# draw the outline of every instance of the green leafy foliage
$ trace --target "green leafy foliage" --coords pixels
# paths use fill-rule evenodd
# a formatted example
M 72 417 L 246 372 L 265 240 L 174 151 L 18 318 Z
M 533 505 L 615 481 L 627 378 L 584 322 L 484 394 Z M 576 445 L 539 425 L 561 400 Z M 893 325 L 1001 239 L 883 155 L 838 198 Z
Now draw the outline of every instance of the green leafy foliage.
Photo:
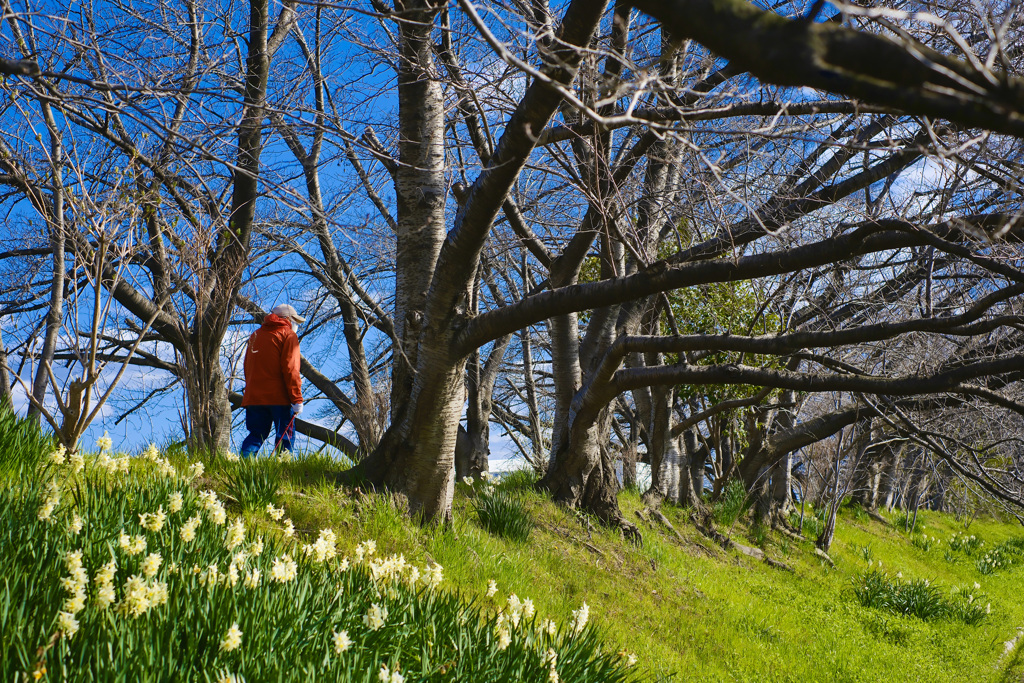
M 959 532 L 953 534 L 948 541 L 948 546 L 952 551 L 962 553 L 969 556 L 973 556 L 977 554 L 984 545 L 984 541 L 980 538 L 974 535 L 969 535 Z
M 990 575 L 998 571 L 1007 569 L 1017 563 L 1024 554 L 1024 539 L 1014 538 L 1005 541 L 995 546 L 989 551 L 979 556 L 976 562 L 977 570 L 982 574 Z
M 864 606 L 882 610 L 892 613 L 913 616 L 926 621 L 947 618 L 958 620 L 968 624 L 976 624 L 984 618 L 987 610 L 982 605 L 985 597 L 974 589 L 961 587 L 953 590 L 949 598 L 944 597 L 938 587 L 925 579 L 904 580 L 898 575 L 894 577 L 881 570 L 869 570 L 855 580 L 854 593 L 858 601 Z
M 732 526 L 744 511 L 748 502 L 746 492 L 742 481 L 734 480 L 729 483 L 720 499 L 713 504 L 712 511 L 714 518 L 718 524 L 725 526 Z
M 499 488 L 486 486 L 477 491 L 475 510 L 481 526 L 496 535 L 518 542 L 526 542 L 535 526 L 529 511 L 520 497 L 513 492 Z
M 225 492 L 245 510 L 262 510 L 269 504 L 276 504 L 280 487 L 280 476 L 281 466 L 276 458 L 264 458 L 250 457 L 226 464 L 220 473 Z
M 498 482 L 497 486 L 500 490 L 511 491 L 532 491 L 536 485 L 538 478 L 537 474 L 531 469 L 527 469 L 523 468 L 514 470 L 503 475 Z
M 930 551 L 934 546 L 940 543 L 940 540 L 933 536 L 929 536 L 926 534 L 916 534 L 910 539 L 913 546 L 925 552 Z

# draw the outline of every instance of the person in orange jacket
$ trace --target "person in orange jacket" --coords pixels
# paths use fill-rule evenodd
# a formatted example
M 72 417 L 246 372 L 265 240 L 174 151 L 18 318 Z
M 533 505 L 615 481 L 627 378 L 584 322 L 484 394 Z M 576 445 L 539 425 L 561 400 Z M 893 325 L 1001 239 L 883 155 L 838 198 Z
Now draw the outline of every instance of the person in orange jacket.
M 301 388 L 299 343 L 296 332 L 298 324 L 305 321 L 290 304 L 277 305 L 265 318 L 262 326 L 250 336 L 244 363 L 245 387 L 242 403 L 246 410 L 246 426 L 249 433 L 242 443 L 241 457 L 249 457 L 257 453 L 273 427 L 278 441 L 283 449 L 291 451 L 294 434 L 294 417 L 302 413 L 303 403 Z

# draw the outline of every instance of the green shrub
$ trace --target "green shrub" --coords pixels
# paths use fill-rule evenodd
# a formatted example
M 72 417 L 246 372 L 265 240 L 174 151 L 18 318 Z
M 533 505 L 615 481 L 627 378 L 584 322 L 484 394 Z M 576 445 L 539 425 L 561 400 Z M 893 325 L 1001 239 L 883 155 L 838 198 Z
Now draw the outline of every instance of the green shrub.
M 525 542 L 529 537 L 534 525 L 531 515 L 520 498 L 511 492 L 488 486 L 484 486 L 476 495 L 475 510 L 481 525 L 490 532 L 517 542 Z
M 747 503 L 746 491 L 743 482 L 739 480 L 734 480 L 728 484 L 725 491 L 718 501 L 714 504 L 712 510 L 715 521 L 721 525 L 726 526 L 732 526 L 743 512 Z
M 276 503 L 280 485 L 281 464 L 274 458 L 262 458 L 252 457 L 225 464 L 221 472 L 221 477 L 225 492 L 245 510 L 263 510 L 267 505 Z
M 925 579 L 903 580 L 900 575 L 893 577 L 880 570 L 871 570 L 855 579 L 854 594 L 861 605 L 897 614 L 913 616 L 926 621 L 947 618 L 958 620 L 968 624 L 976 624 L 984 618 L 988 611 L 988 606 L 980 608 L 981 596 L 976 592 L 978 588 L 954 588 L 950 600 L 944 597 L 938 587 Z

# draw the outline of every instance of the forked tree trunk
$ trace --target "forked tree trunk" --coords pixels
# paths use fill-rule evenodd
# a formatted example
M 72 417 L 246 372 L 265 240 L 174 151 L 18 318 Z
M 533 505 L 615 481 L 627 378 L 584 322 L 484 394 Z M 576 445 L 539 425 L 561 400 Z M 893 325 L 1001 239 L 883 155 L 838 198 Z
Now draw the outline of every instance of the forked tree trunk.
M 535 132 L 546 126 L 562 97 L 542 82 L 531 83 L 483 170 L 465 196 L 447 240 L 443 221 L 444 181 L 443 130 L 444 101 L 432 69 L 431 29 L 439 6 L 420 1 L 406 4 L 402 16 L 402 55 L 399 78 L 399 103 L 403 153 L 401 168 L 408 168 L 422 181 L 413 186 L 399 173 L 399 249 L 396 280 L 396 327 L 402 325 L 396 352 L 391 424 L 374 453 L 350 476 L 361 474 L 407 496 L 411 513 L 434 523 L 450 519 L 454 477 L 454 457 L 461 414 L 464 406 L 466 357 L 473 350 L 462 347 L 460 336 L 470 315 L 471 290 L 486 239 L 497 215 L 536 141 Z M 574 78 L 582 53 L 575 47 L 591 44 L 605 4 L 572 0 L 558 33 L 562 40 L 544 71 L 566 85 Z M 403 216 L 409 219 L 409 235 L 403 235 Z M 403 244 L 410 248 L 403 257 Z

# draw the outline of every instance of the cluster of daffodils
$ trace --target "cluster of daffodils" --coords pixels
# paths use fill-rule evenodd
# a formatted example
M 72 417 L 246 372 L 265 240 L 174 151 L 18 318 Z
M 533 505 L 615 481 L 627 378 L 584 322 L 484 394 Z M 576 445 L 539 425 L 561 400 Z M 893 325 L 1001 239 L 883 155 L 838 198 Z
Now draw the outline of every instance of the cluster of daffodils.
M 930 550 L 934 546 L 942 542 L 934 536 L 929 536 L 926 534 L 921 534 L 913 537 L 911 542 L 916 547 L 926 552 Z
M 972 554 L 984 546 L 984 541 L 978 538 L 974 535 L 969 535 L 959 532 L 952 535 L 948 542 L 949 547 L 954 551 L 962 551 L 968 554 Z
M 102 610 L 112 605 L 116 602 L 116 593 L 114 585 L 114 581 L 118 567 L 116 558 L 112 558 L 108 563 L 104 564 L 95 576 L 96 592 L 95 604 Z
M 129 470 L 132 459 L 128 456 L 123 456 L 119 458 L 111 457 L 110 453 L 112 446 L 112 440 L 105 431 L 103 436 L 97 439 L 96 445 L 100 448 L 100 453 L 96 456 L 95 463 L 96 467 L 110 474 L 126 474 Z
M 37 518 L 41 521 L 52 524 L 55 520 L 53 514 L 60 502 L 60 489 L 56 481 L 50 481 L 47 485 L 46 492 L 41 505 L 37 513 Z
M 184 523 L 179 531 L 180 538 L 186 543 L 191 543 L 196 537 L 197 528 L 202 524 L 202 519 L 200 515 L 196 514 L 191 517 Z
M 493 630 L 494 646 L 503 651 L 509 647 L 516 629 L 525 629 L 537 613 L 533 602 L 530 598 L 522 599 L 513 593 L 497 606 Z M 568 632 L 571 637 L 581 633 L 589 621 L 591 608 L 584 601 L 579 609 L 573 611 Z M 540 652 L 542 666 L 548 669 L 548 679 L 550 683 L 558 683 L 560 677 L 557 668 L 558 655 L 554 649 L 549 648 L 544 652 Z M 555 621 L 546 618 L 532 626 L 541 640 L 553 644 L 558 633 L 558 627 Z M 497 582 L 489 579 L 485 596 L 494 599 L 498 592 Z M 621 652 L 626 661 L 627 666 L 633 666 L 636 662 L 636 654 Z
M 161 457 L 159 451 L 155 445 L 151 443 L 143 453 L 143 457 L 153 463 L 157 472 L 163 476 L 168 477 L 175 477 L 178 473 L 172 464 L 167 460 Z
M 589 607 L 584 601 L 579 609 L 573 611 L 573 617 L 570 623 L 570 627 L 573 633 L 578 634 L 584 629 L 589 620 Z
M 271 580 L 280 583 L 288 583 L 294 580 L 297 574 L 297 564 L 291 555 L 285 554 L 274 559 L 271 570 Z
M 291 519 L 285 517 L 285 512 L 284 508 L 277 508 L 271 503 L 267 503 L 266 510 L 271 519 L 276 522 L 281 522 L 283 519 L 282 528 L 282 533 L 286 538 L 290 538 L 294 537 L 294 525 Z
M 58 628 L 64 636 L 69 638 L 73 637 L 78 630 L 79 626 L 76 615 L 84 609 L 87 597 L 86 590 L 89 580 L 89 576 L 82 563 L 82 550 L 76 550 L 66 554 L 65 563 L 69 576 L 60 579 L 62 586 L 68 594 L 58 615 Z
M 335 653 L 340 655 L 346 651 L 351 647 L 352 643 L 346 630 L 339 631 L 333 631 L 332 636 L 332 644 Z
M 215 491 L 209 489 L 199 493 L 199 503 L 207 515 L 208 519 L 216 525 L 221 526 L 225 524 L 226 520 L 226 512 Z
M 480 474 L 479 481 L 468 475 L 462 478 L 462 482 L 467 486 L 482 493 L 488 494 L 494 492 L 497 478 L 489 472 L 485 471 Z
M 520 600 L 516 594 L 511 594 L 508 598 L 505 605 L 498 612 L 495 623 L 494 632 L 496 647 L 500 650 L 505 650 L 511 643 L 511 631 L 527 620 L 532 619 L 535 613 L 535 609 L 531 599 Z M 489 589 L 492 582 L 489 582 Z
M 200 461 L 198 461 L 189 466 L 188 475 L 190 479 L 195 479 L 200 477 L 204 474 L 205 470 L 205 465 Z
M 123 553 L 132 556 L 140 554 L 146 551 L 147 547 L 147 541 L 145 537 L 140 535 L 131 536 L 122 529 L 119 535 L 119 547 Z
M 1011 555 L 1004 550 L 1002 546 L 997 547 L 978 558 L 976 565 L 979 572 L 985 575 L 990 575 L 1000 569 L 1008 567 L 1013 564 L 1013 559 Z
M 265 548 L 261 537 L 254 540 L 245 547 L 245 527 L 242 519 L 238 518 L 228 527 L 224 547 L 229 551 L 234 551 L 225 571 L 221 571 L 220 565 L 214 562 L 204 568 L 194 564 L 192 571 L 199 576 L 199 583 L 211 591 L 218 586 L 233 587 L 241 581 L 246 588 L 253 589 L 259 587 L 263 574 L 257 566 L 249 566 L 249 561 L 259 557 Z M 190 538 L 194 538 L 195 528 L 199 523 L 199 517 L 194 517 L 187 522 L 183 529 L 193 524 L 189 531 Z
M 140 525 L 148 531 L 156 533 L 162 529 L 168 517 L 161 504 L 156 512 L 139 514 Z
M 388 612 L 387 608 L 381 606 L 374 602 L 363 617 L 363 623 L 370 631 L 377 631 L 385 625 L 388 616 Z
M 222 651 L 229 652 L 237 649 L 241 646 L 243 634 L 239 627 L 237 621 L 231 625 L 220 643 L 220 648 Z
M 557 652 L 553 649 L 549 648 L 544 654 L 542 658 L 542 666 L 548 669 L 548 679 L 550 683 L 558 683 L 560 679 L 557 669 Z
M 378 674 L 378 680 L 382 683 L 404 683 L 405 679 L 401 674 L 397 666 L 394 670 L 390 670 L 386 664 L 382 664 Z
M 122 615 L 137 618 L 145 614 L 152 609 L 166 604 L 168 597 L 167 583 L 156 580 L 154 577 L 133 575 L 126 580 L 123 589 L 122 601 L 117 606 L 117 612 Z M 155 569 L 153 563 L 145 568 L 155 571 L 159 566 L 159 562 L 155 562 Z
M 312 558 L 316 563 L 323 563 L 331 560 L 335 558 L 337 554 L 336 543 L 337 541 L 335 533 L 331 528 L 322 529 L 317 540 L 312 544 L 306 544 L 302 546 L 302 550 L 305 556 Z
M 80 472 L 84 467 L 84 458 L 80 453 L 76 452 L 68 454 L 64 445 L 60 444 L 49 456 L 49 460 L 53 465 L 61 466 L 68 464 L 71 468 L 73 474 Z
M 420 586 L 430 589 L 436 588 L 443 582 L 443 566 L 437 563 L 431 563 L 422 569 L 408 562 L 403 555 L 393 555 L 386 557 L 376 557 L 376 543 L 372 540 L 366 540 L 358 545 L 355 550 L 355 563 L 363 566 L 368 570 L 370 577 L 378 591 L 391 594 L 397 585 L 404 584 L 414 590 Z M 342 560 L 339 569 L 344 570 L 348 568 L 347 558 Z

